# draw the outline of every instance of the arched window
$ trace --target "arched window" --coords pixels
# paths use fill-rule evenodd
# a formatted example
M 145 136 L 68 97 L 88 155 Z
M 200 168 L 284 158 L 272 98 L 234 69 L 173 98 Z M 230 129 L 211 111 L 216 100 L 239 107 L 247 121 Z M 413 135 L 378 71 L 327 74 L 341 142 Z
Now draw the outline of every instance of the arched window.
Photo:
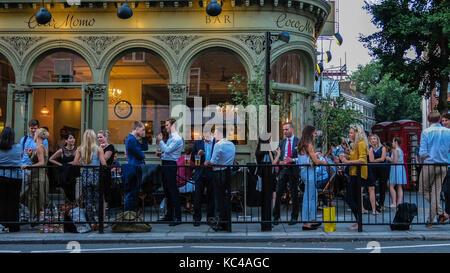
M 279 57 L 276 61 L 271 67 L 271 80 L 278 83 L 283 83 L 295 85 L 299 85 L 304 86 L 305 84 L 304 66 L 301 55 L 297 53 L 292 52 L 288 52 Z
M 7 100 L 8 88 L 8 84 L 16 82 L 15 81 L 15 77 L 13 69 L 11 65 L 7 59 L 2 55 L 0 53 L 0 132 L 4 128 L 7 118 L 6 116 L 7 112 Z
M 188 77 L 187 105 L 192 111 L 194 108 L 194 97 L 201 97 L 202 101 L 202 106 L 227 104 L 234 105 L 232 93 L 228 86 L 233 82 L 233 76 L 237 75 L 247 79 L 247 73 L 237 54 L 229 50 L 222 48 L 211 48 L 200 53 L 196 58 L 190 67 Z M 197 139 L 201 132 L 195 132 L 193 127 L 191 133 L 193 139 Z M 204 117 L 202 124 L 203 125 L 210 119 Z M 235 134 L 235 139 L 238 137 Z M 233 134 L 231 131 L 229 135 Z M 238 144 L 244 144 L 240 142 Z
M 92 77 L 90 68 L 87 62 L 78 54 L 69 50 L 58 50 L 55 52 L 51 52 L 39 62 L 34 71 L 32 81 L 35 82 L 92 82 Z
M 137 120 L 141 121 L 145 124 L 146 134 L 150 142 L 161 132 L 161 127 L 169 117 L 169 92 L 168 88 L 169 78 L 169 73 L 166 66 L 161 57 L 150 51 L 142 49 L 135 49 L 123 52 L 112 68 L 109 79 L 108 102 L 108 130 L 111 132 L 110 141 L 117 144 L 123 144 L 131 130 L 132 123 Z

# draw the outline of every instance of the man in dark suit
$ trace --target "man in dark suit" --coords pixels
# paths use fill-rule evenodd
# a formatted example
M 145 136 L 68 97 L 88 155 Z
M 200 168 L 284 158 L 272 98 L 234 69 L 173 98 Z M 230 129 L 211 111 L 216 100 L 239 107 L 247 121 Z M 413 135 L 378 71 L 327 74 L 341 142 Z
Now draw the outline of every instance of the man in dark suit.
M 274 224 L 277 225 L 280 219 L 280 205 L 282 196 L 286 188 L 286 184 L 289 182 L 292 198 L 292 208 L 291 219 L 288 225 L 293 225 L 297 222 L 299 211 L 298 186 L 299 178 L 299 167 L 281 167 L 279 173 L 279 177 L 276 189 L 276 200 L 273 213 L 274 219 Z M 288 165 L 295 164 L 295 160 L 297 157 L 297 146 L 299 142 L 298 138 L 294 136 L 294 129 L 292 123 L 288 122 L 283 125 L 283 134 L 285 138 L 279 143 L 280 157 L 277 164 L 284 165 Z
M 194 222 L 194 226 L 199 226 L 202 216 L 201 206 L 202 202 L 201 201 L 204 190 L 207 189 L 207 220 L 216 216 L 214 212 L 215 208 L 214 195 L 214 184 L 213 182 L 214 176 L 211 168 L 197 167 L 199 168 L 195 168 L 194 179 L 195 183 L 194 204 L 194 213 L 193 218 Z M 215 140 L 212 136 L 211 132 L 206 132 L 203 136 L 201 140 L 196 140 L 194 143 L 193 151 L 191 155 L 191 160 L 195 162 L 195 156 L 200 156 L 200 165 L 204 165 L 204 161 L 210 161 L 212 156 L 215 144 Z

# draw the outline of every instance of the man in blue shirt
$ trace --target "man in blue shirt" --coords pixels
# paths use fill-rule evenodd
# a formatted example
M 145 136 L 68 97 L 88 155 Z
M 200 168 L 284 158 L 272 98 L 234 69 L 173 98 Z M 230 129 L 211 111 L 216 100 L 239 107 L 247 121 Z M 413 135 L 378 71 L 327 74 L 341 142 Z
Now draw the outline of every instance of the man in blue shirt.
M 137 207 L 137 203 L 139 191 L 139 185 L 137 185 L 137 180 L 135 174 L 136 167 L 142 164 L 145 164 L 145 155 L 143 151 L 148 150 L 148 141 L 145 135 L 145 127 L 143 123 L 139 121 L 135 121 L 132 126 L 132 132 L 128 136 L 125 141 L 125 147 L 127 155 L 128 166 L 131 166 L 130 171 L 130 177 L 128 181 L 130 187 L 125 199 L 124 210 L 134 211 Z M 138 139 L 140 136 L 142 144 Z
M 214 176 L 212 170 L 209 168 L 201 167 L 197 167 L 195 171 L 193 180 L 195 181 L 194 206 L 194 213 L 193 218 L 194 222 L 194 226 L 199 226 L 202 216 L 201 205 L 201 201 L 204 190 L 207 189 L 207 219 L 211 219 L 214 215 L 214 194 L 213 187 L 214 185 L 213 180 Z M 194 143 L 193 151 L 191 155 L 191 160 L 195 162 L 195 156 L 200 156 L 200 165 L 202 165 L 207 161 L 211 161 L 212 154 L 214 150 L 215 143 L 215 139 L 212 137 L 211 132 L 206 132 L 201 140 L 196 140 Z
M 446 128 L 439 123 L 440 119 L 440 114 L 437 112 L 433 112 L 428 115 L 428 120 L 431 124 L 429 128 L 423 130 L 421 136 L 419 153 L 421 158 L 421 162 L 427 164 L 445 164 L 445 166 L 431 165 L 427 165 L 423 166 L 419 179 L 419 191 L 430 204 L 430 212 L 427 227 L 431 227 L 431 224 L 434 220 L 437 213 L 438 217 L 438 222 L 444 222 L 449 219 L 449 215 L 443 211 L 440 205 L 439 198 L 443 181 L 447 171 L 447 167 L 449 160 L 448 155 L 450 148 L 450 129 Z
M 175 226 L 181 224 L 181 204 L 180 202 L 176 176 L 177 170 L 176 166 L 183 149 L 183 140 L 176 130 L 176 119 L 171 118 L 166 120 L 165 127 L 166 131 L 170 134 L 169 138 L 165 144 L 162 140 L 162 132 L 157 137 L 156 142 L 160 145 L 162 153 L 162 158 L 163 172 L 164 176 L 163 181 L 163 187 L 167 202 L 167 212 L 165 216 L 162 220 L 165 221 L 171 221 L 170 226 Z
M 226 231 L 231 232 L 230 198 L 231 190 L 231 178 L 230 176 L 231 170 L 227 171 L 227 167 L 222 166 L 229 166 L 234 164 L 235 152 L 235 145 L 226 139 L 226 134 L 225 127 L 221 126 L 216 126 L 215 128 L 214 137 L 216 142 L 212 156 L 210 161 L 205 162 L 205 165 L 213 166 L 214 180 L 215 204 L 219 212 L 219 222 L 212 227 L 216 231 Z
M 20 165 L 30 165 L 32 164 L 30 159 L 28 155 L 25 151 L 26 150 L 32 150 L 32 151 L 36 150 L 36 144 L 34 141 L 35 133 L 36 131 L 39 127 L 39 121 L 35 119 L 33 119 L 28 122 L 29 135 L 22 137 L 20 141 L 20 145 L 21 145 L 23 150 L 22 153 L 22 157 Z M 44 139 L 43 143 L 46 147 L 48 150 L 48 140 Z

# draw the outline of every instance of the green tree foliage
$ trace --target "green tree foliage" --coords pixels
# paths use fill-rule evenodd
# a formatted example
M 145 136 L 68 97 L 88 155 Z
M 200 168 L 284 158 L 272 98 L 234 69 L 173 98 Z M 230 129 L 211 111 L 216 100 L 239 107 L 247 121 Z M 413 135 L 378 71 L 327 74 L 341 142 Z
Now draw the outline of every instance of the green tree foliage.
M 328 147 L 328 145 L 332 143 L 336 144 L 340 142 L 341 137 L 347 137 L 349 128 L 351 124 L 360 123 L 361 113 L 354 110 L 345 108 L 345 98 L 339 97 L 333 99 L 328 96 L 326 98 L 322 98 L 314 105 L 312 107 L 314 118 L 314 122 L 317 129 L 322 131 L 322 147 Z
M 382 64 L 379 62 L 372 62 L 364 66 L 359 66 L 357 71 L 354 72 L 349 78 L 356 83 L 356 91 L 360 92 L 368 97 L 371 102 L 376 105 L 375 112 L 375 117 L 377 122 L 394 121 L 404 119 L 409 119 L 421 122 L 421 96 L 416 92 L 412 92 L 397 80 L 393 78 L 391 74 L 386 74 L 382 77 Z
M 373 16 L 372 21 L 381 31 L 360 39 L 372 53 L 381 63 L 381 75 L 391 74 L 390 78 L 398 80 L 409 93 L 417 92 L 421 95 L 430 95 L 432 90 L 438 85 L 440 90 L 438 109 L 441 113 L 448 112 L 447 95 L 450 68 L 449 57 L 450 7 L 450 0 L 382 0 L 365 2 L 365 7 Z
M 245 107 L 248 105 L 255 105 L 259 112 L 259 105 L 265 105 L 265 89 L 264 72 L 258 69 L 255 74 L 256 76 L 252 79 L 245 78 L 244 76 L 235 74 L 232 78 L 232 81 L 228 84 L 228 88 L 232 94 L 232 102 L 236 105 L 241 105 Z M 284 99 L 283 93 L 274 91 L 272 88 L 270 88 L 270 101 L 272 105 L 279 105 L 280 113 L 280 119 L 282 119 L 288 115 L 290 110 L 295 104 L 295 102 L 286 102 Z M 273 81 L 271 81 L 271 87 L 272 85 Z

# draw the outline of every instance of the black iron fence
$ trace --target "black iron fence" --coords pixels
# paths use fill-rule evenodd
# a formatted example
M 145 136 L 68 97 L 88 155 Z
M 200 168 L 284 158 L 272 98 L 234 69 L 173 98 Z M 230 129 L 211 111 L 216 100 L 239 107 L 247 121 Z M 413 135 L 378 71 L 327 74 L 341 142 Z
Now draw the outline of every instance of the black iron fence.
M 55 166 L 33 167 L 22 170 L 16 167 L 0 167 L 0 224 L 10 231 L 19 231 L 21 226 L 29 226 L 44 233 L 67 232 L 85 232 L 96 230 L 103 234 L 105 226 L 142 224 L 141 228 L 150 230 L 152 226 L 145 224 L 173 224 L 177 216 L 177 203 L 171 195 L 165 180 L 167 169 L 176 174 L 178 195 L 181 211 L 181 224 L 208 224 L 216 227 L 221 224 L 229 232 L 234 224 L 261 224 L 261 230 L 267 231 L 280 224 L 302 224 L 305 229 L 314 229 L 323 224 L 326 231 L 334 231 L 336 223 L 351 223 L 360 232 L 365 225 L 389 225 L 398 229 L 411 225 L 431 225 L 448 223 L 450 199 L 448 164 L 377 164 L 364 165 L 334 164 L 316 166 L 308 165 L 261 165 L 253 164 L 226 166 L 217 178 L 209 166 L 164 166 L 151 164 L 139 166 L 124 165 L 107 167 Z M 201 176 L 203 186 L 194 180 L 195 172 L 209 168 L 211 176 Z M 222 175 L 223 185 L 215 185 Z M 199 192 L 195 193 L 196 185 Z

